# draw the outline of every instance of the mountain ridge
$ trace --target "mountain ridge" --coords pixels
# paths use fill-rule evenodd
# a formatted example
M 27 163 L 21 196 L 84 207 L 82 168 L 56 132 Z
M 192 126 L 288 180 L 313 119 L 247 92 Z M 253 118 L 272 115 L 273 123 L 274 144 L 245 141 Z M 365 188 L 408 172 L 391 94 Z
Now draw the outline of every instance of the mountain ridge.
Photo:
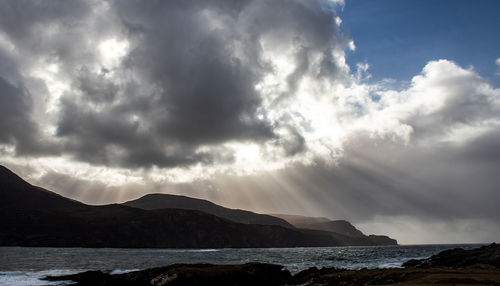
M 294 229 L 277 225 L 244 224 L 195 210 L 169 208 L 165 209 L 145 210 L 119 204 L 93 206 L 69 199 L 42 188 L 30 184 L 0 164 L 0 246 L 91 247 L 206 248 L 251 247 L 345 246 L 349 241 L 326 231 Z
M 277 225 L 289 228 L 295 228 L 294 226 L 283 219 L 265 214 L 260 214 L 245 210 L 227 208 L 216 204 L 207 200 L 194 198 L 181 195 L 165 194 L 159 193 L 145 195 L 137 199 L 121 203 L 124 205 L 147 210 L 170 208 L 187 209 L 197 210 L 230 220 L 236 222 L 247 224 Z

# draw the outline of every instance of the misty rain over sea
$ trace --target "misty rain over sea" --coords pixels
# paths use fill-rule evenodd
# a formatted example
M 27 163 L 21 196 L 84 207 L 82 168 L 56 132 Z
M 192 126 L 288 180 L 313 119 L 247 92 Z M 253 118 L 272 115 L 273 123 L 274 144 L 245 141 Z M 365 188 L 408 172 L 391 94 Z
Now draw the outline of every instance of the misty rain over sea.
M 234 264 L 250 262 L 262 262 L 280 264 L 292 272 L 297 272 L 313 266 L 320 267 L 328 267 L 347 268 L 352 269 L 398 267 L 404 262 L 410 259 L 428 257 L 443 250 L 458 247 L 469 249 L 479 246 L 472 244 L 464 245 L 412 245 L 361 247 L 310 247 L 288 248 L 252 248 L 240 249 L 236 248 L 218 249 L 131 249 L 109 248 L 47 248 L 25 247 L 0 247 L 0 285 L 57 285 L 39 279 L 47 275 L 61 275 L 81 272 L 88 270 L 108 270 L 115 274 L 136 270 L 169 265 L 176 263 L 197 263 Z

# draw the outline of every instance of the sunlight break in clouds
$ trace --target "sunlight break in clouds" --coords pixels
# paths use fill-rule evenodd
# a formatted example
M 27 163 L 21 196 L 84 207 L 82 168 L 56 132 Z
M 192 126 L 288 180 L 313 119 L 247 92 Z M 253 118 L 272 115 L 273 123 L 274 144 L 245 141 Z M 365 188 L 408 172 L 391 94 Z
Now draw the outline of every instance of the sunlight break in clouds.
M 437 226 L 444 218 L 455 224 L 479 220 L 496 231 L 495 223 L 500 219 L 493 203 L 500 200 L 493 171 L 499 167 L 500 91 L 474 70 L 445 59 L 431 59 L 422 65 L 422 71 L 405 84 L 391 79 L 371 80 L 369 61 L 349 66 L 346 59 L 359 49 L 344 30 L 343 23 L 335 11 L 344 7 L 344 1 L 277 1 L 190 1 L 180 4 L 176 1 L 144 2 L 129 1 L 7 2 L 0 4 L 0 146 L 1 162 L 36 183 L 65 195 L 91 203 L 107 203 L 131 199 L 149 192 L 178 193 L 211 199 L 229 206 L 266 212 L 299 213 L 349 219 L 373 231 L 383 217 L 396 222 L 428 221 Z M 427 233 L 421 238 L 432 242 L 438 235 Z M 469 235 L 470 242 L 480 236 Z

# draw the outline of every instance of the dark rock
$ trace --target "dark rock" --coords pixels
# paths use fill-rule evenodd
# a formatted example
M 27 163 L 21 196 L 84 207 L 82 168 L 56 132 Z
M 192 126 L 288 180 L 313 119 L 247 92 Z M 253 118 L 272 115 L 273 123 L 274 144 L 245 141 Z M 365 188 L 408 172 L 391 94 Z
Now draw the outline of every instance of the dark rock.
M 346 286 L 373 285 L 500 285 L 500 270 L 466 269 L 453 269 L 433 268 L 425 269 L 417 268 L 393 269 L 371 269 L 349 270 L 340 270 L 336 272 L 315 276 L 310 280 L 300 285 L 313 285 L 317 286 L 326 285 L 342 285 Z
M 288 282 L 288 284 L 293 285 L 301 285 L 307 282 L 309 282 L 315 279 L 316 278 L 329 274 L 345 271 L 346 270 L 335 268 L 328 268 L 324 267 L 320 269 L 316 267 L 311 267 L 309 268 L 301 271 L 295 274 Z
M 412 267 L 425 268 L 436 267 L 459 268 L 469 268 L 492 269 L 496 269 L 500 268 L 500 245 L 494 243 L 487 246 L 469 250 L 465 250 L 461 248 L 450 249 L 441 252 L 426 259 L 418 260 L 411 260 L 403 263 L 402 267 Z
M 126 273 L 115 275 L 99 271 L 89 271 L 77 274 L 53 277 L 53 276 L 46 277 L 45 280 L 52 281 L 73 281 L 77 283 L 76 285 L 100 285 L 113 286 L 121 285 L 125 286 L 130 285 L 180 286 L 187 285 L 238 285 L 242 286 L 259 285 L 264 286 L 285 285 L 292 275 L 280 265 L 260 263 L 246 263 L 248 264 L 236 265 L 188 264 L 175 264 L 170 266 Z
M 414 259 L 410 259 L 412 260 L 407 261 L 402 264 L 403 267 L 415 267 L 421 264 L 421 260 Z

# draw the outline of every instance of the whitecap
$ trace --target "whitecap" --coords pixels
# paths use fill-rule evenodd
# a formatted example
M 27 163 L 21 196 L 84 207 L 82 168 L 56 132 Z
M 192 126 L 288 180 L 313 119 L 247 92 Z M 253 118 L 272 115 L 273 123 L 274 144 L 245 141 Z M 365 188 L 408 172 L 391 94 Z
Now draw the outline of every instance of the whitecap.
M 402 268 L 402 262 L 387 262 L 389 263 L 384 263 L 379 265 L 378 268 Z
M 70 285 L 75 283 L 71 281 L 45 281 L 41 279 L 47 276 L 53 276 L 68 275 L 78 273 L 84 270 L 70 270 L 56 269 L 54 270 L 32 271 L 0 271 L 0 285 L 27 286 L 54 285 Z
M 115 275 L 127 273 L 141 270 L 139 269 L 115 269 L 110 272 L 111 275 Z

